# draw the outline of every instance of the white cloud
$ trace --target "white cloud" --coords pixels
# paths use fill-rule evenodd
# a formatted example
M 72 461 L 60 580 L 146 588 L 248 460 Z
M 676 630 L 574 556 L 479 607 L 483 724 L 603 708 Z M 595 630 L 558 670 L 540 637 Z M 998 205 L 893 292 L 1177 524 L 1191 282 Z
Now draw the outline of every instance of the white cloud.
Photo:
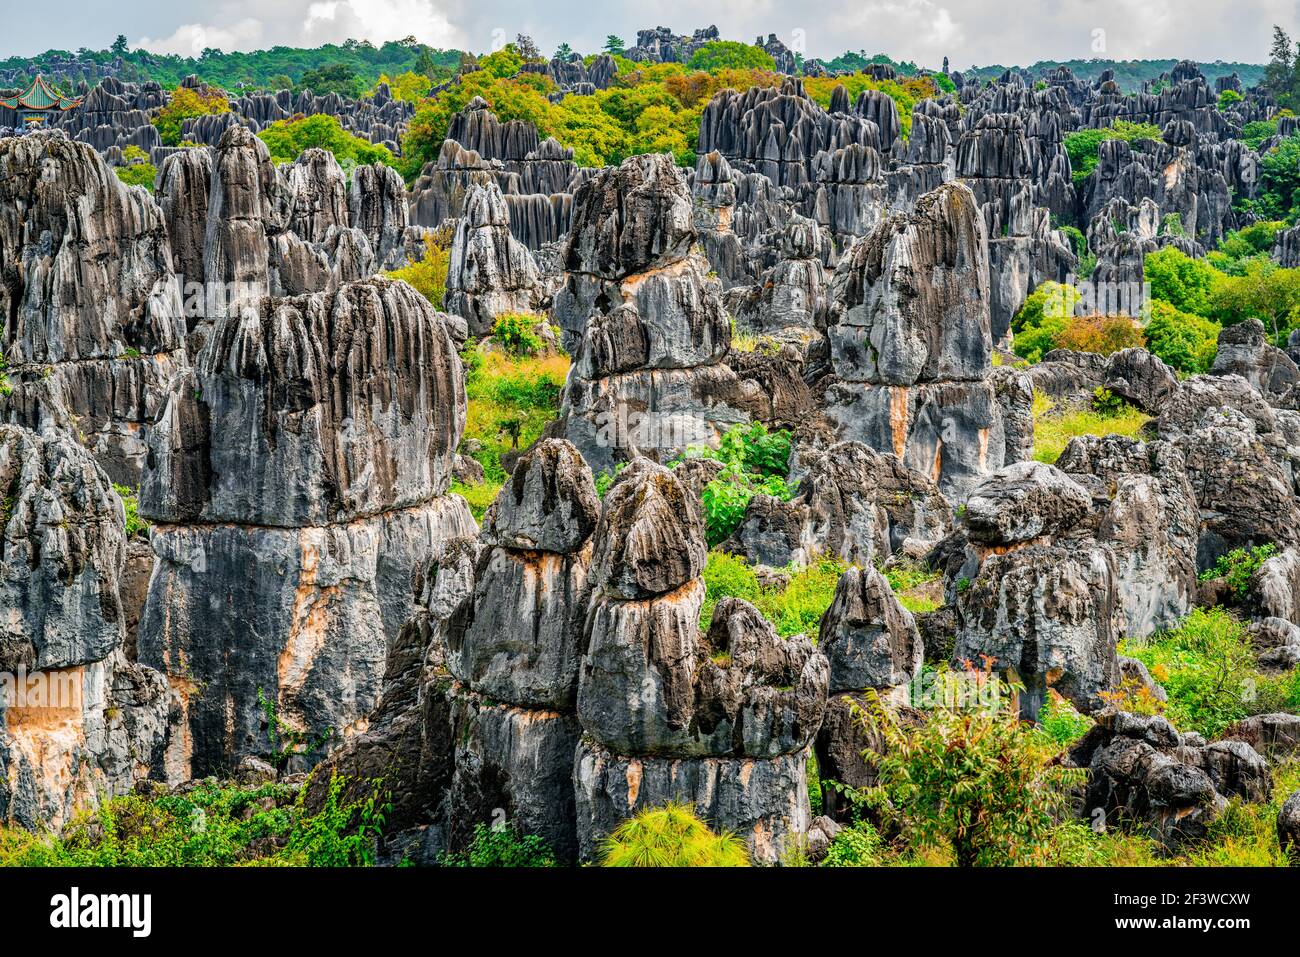
M 325 0 L 310 4 L 302 25 L 304 36 L 317 43 L 338 42 L 350 38 L 369 40 L 378 43 L 413 35 L 420 41 L 436 47 L 449 47 L 463 41 L 462 33 L 452 25 L 445 13 L 429 0 Z
M 661 0 L 650 6 L 639 0 L 539 0 L 526 4 L 516 0 L 117 0 L 65 0 L 66 21 L 54 27 L 40 19 L 17 22 L 0 37 L 0 52 L 31 53 L 51 47 L 104 46 L 119 32 L 145 36 L 137 44 L 149 49 L 189 54 L 210 46 L 236 50 L 342 41 L 349 36 L 377 43 L 413 35 L 425 43 L 487 51 L 496 37 L 528 33 L 549 53 L 563 40 L 582 52 L 596 50 L 611 32 L 633 43 L 637 30 L 664 23 L 682 34 L 715 22 L 724 38 L 747 41 L 772 32 L 787 43 L 802 42 L 807 55 L 828 58 L 847 50 L 863 49 L 938 67 L 946 54 L 955 68 L 998 63 L 1028 65 L 1040 59 L 1165 57 L 1265 61 L 1274 22 L 1294 35 L 1298 32 L 1297 0 L 1051 0 L 1021 4 L 1013 0 L 822 0 L 801 4 L 768 0 Z M 1093 49 L 1097 35 L 1105 36 L 1105 50 Z
M 225 51 L 254 49 L 263 44 L 263 22 L 254 18 L 246 18 L 228 27 L 192 23 L 180 25 L 169 37 L 155 39 L 147 37 L 140 38 L 134 45 L 156 53 L 184 56 L 199 56 L 205 48 L 217 48 Z
M 229 0 L 214 10 L 203 10 L 209 22 L 189 22 L 181 25 L 169 36 L 144 36 L 133 45 L 158 53 L 197 56 L 205 48 L 215 47 L 227 51 L 245 51 L 277 45 L 317 46 L 353 38 L 379 44 L 413 35 L 420 41 L 439 48 L 466 44 L 465 34 L 452 23 L 447 13 L 458 0 L 300 0 L 270 6 L 258 0 Z

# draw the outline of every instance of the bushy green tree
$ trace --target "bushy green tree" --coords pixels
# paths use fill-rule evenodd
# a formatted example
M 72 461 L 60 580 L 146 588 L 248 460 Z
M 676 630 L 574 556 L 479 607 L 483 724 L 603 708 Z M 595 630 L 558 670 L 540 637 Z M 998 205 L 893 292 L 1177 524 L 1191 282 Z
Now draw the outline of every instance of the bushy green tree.
M 1180 311 L 1170 303 L 1162 300 L 1153 300 L 1150 317 L 1145 329 L 1147 348 L 1174 369 L 1187 374 L 1208 372 L 1217 351 L 1217 337 L 1222 327 L 1215 321 L 1196 314 Z
M 1203 315 L 1210 315 L 1212 293 L 1216 279 L 1219 275 L 1215 269 L 1203 260 L 1193 259 L 1174 246 L 1168 246 L 1146 256 L 1144 268 L 1145 280 L 1149 284 L 1151 297 L 1169 303 L 1180 311 Z
M 960 679 L 983 682 L 984 693 L 970 696 L 976 703 L 966 706 L 961 696 L 942 695 L 943 702 L 925 712 L 920 723 L 904 722 L 873 698 L 866 709 L 857 709 L 857 717 L 883 746 L 867 754 L 866 760 L 875 767 L 879 785 L 868 798 L 915 849 L 949 848 L 958 866 L 1022 865 L 1037 862 L 1050 853 L 1051 834 L 1067 812 L 1068 789 L 1080 782 L 1083 772 L 1064 768 L 1056 760 L 1058 749 L 1049 740 L 1021 722 L 1014 694 L 994 676 L 970 671 Z
M 325 113 L 276 121 L 257 135 L 268 145 L 272 159 L 277 163 L 292 162 L 306 149 L 315 147 L 329 150 L 341 164 L 346 163 L 361 165 L 380 163 L 393 166 L 396 160 L 386 147 L 374 144 L 343 129 L 337 118 Z
M 326 65 L 319 68 L 305 71 L 299 79 L 298 88 L 322 96 L 334 93 L 351 98 L 360 97 L 364 84 L 351 65 L 339 62 Z
M 1057 339 L 1069 324 L 1081 295 L 1075 287 L 1053 281 L 1043 283 L 1031 293 L 1012 319 L 1013 352 L 1030 362 L 1038 362 L 1050 350 L 1057 347 Z
M 228 98 L 217 90 L 206 91 L 185 87 L 177 87 L 170 95 L 169 102 L 154 115 L 150 122 L 157 128 L 162 144 L 169 146 L 178 146 L 181 142 L 181 127 L 184 120 L 204 115 L 230 112 Z
M 687 65 L 689 69 L 710 72 L 716 72 L 726 69 L 746 69 L 775 70 L 775 62 L 771 56 L 760 47 L 735 41 L 720 41 L 706 43 L 693 53 Z
M 1293 223 L 1296 219 L 1297 191 L 1300 187 L 1300 135 L 1291 135 L 1260 157 L 1259 188 L 1254 207 L 1259 214 L 1270 219 L 1283 219 Z
M 1071 161 L 1072 176 L 1076 184 L 1080 184 L 1091 174 L 1098 161 L 1098 149 L 1101 142 L 1108 140 L 1121 139 L 1131 143 L 1144 139 L 1161 140 L 1160 128 L 1152 124 L 1141 124 L 1117 120 L 1111 126 L 1098 129 L 1089 128 L 1072 132 L 1065 137 L 1064 145 Z

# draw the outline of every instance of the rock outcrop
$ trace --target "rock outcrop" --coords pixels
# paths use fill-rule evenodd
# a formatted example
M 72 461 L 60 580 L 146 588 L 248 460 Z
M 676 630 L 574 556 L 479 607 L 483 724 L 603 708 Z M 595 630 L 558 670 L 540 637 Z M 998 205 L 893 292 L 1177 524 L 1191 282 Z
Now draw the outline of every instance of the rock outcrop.
M 745 407 L 760 400 L 746 394 L 735 374 L 723 361 L 730 345 L 731 325 L 721 303 L 719 283 L 707 276 L 707 262 L 693 248 L 696 238 L 686 181 L 665 155 L 637 155 L 583 185 L 576 195 L 573 227 L 563 253 L 566 283 L 556 296 L 554 314 L 574 363 L 561 404 L 562 434 L 575 444 L 593 469 L 607 471 L 640 453 L 667 459 L 693 444 L 715 441 L 726 427 L 749 419 Z
M 1005 444 L 999 441 L 1002 426 L 990 374 L 992 344 L 989 325 L 988 255 L 983 222 L 970 189 L 959 184 L 946 184 L 919 201 L 915 213 L 888 217 L 870 236 L 855 245 L 837 269 L 833 282 L 834 304 L 829 332 L 832 362 L 837 380 L 826 388 L 827 414 L 841 438 L 854 439 L 896 456 L 937 483 L 944 495 L 958 501 L 985 475 L 1001 466 Z
M 413 609 L 412 571 L 475 528 L 463 499 L 445 495 L 465 413 L 462 374 L 448 320 L 405 284 L 373 280 L 345 285 L 336 293 L 262 301 L 259 314 L 229 317 L 216 324 L 192 374 L 177 378 L 153 435 L 151 470 L 142 490 L 141 509 L 155 524 L 153 542 L 158 559 L 140 631 L 140 660 L 161 669 L 181 692 L 186 711 L 187 765 L 196 776 L 219 770 L 267 748 L 261 697 L 275 707 L 276 718 L 314 742 L 330 732 L 344 738 L 360 728 L 377 701 L 387 650 Z
M 164 776 L 174 700 L 161 674 L 129 661 L 124 653 L 125 619 L 120 586 L 126 552 L 123 505 L 90 453 L 64 434 L 39 435 L 18 426 L 0 425 L 0 489 L 4 489 L 0 536 L 0 793 L 0 822 L 36 829 L 61 826 L 78 811 L 94 806 L 101 798 L 124 794 L 143 778 Z
M 704 561 L 703 527 L 696 503 L 669 470 L 639 458 L 620 475 L 607 494 L 595 536 L 590 580 L 593 590 L 578 688 L 578 714 L 582 727 L 574 774 L 580 854 L 590 859 L 603 839 L 625 816 L 670 800 L 690 802 L 712 826 L 742 834 L 758 861 L 775 863 L 810 822 L 803 763 L 825 708 L 829 664 L 806 636 L 782 639 L 749 603 L 731 598 L 717 604 L 707 636 L 700 635 L 699 618 L 705 590 L 699 577 Z
M 0 395 L 0 419 L 40 430 L 48 417 L 76 415 L 78 435 L 115 482 L 137 488 L 144 470 L 148 434 L 168 380 L 186 367 L 179 291 L 174 287 L 166 221 L 146 190 L 126 187 L 93 149 L 53 131 L 0 139 L 0 249 L 5 250 L 0 295 L 0 313 L 6 317 L 3 351 L 16 396 Z M 53 380 L 45 402 L 25 403 L 37 379 Z

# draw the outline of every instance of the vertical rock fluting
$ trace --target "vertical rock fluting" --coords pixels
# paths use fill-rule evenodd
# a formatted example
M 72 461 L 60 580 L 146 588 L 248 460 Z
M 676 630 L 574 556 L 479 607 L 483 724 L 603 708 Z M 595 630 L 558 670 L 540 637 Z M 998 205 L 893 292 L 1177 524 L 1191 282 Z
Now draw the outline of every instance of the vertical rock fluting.
M 126 553 L 123 508 L 106 475 L 84 448 L 60 432 L 38 435 L 19 426 L 0 426 L 0 659 L 0 823 L 57 828 L 75 812 L 106 796 L 121 795 L 146 775 L 161 775 L 173 701 L 162 675 L 128 661 L 123 651 L 124 615 L 121 580 Z
M 450 320 L 404 283 L 376 279 L 345 284 L 335 293 L 262 301 L 258 312 L 216 323 L 193 372 L 177 379 L 156 428 L 140 510 L 156 523 L 152 539 L 158 560 L 140 630 L 139 659 L 166 672 L 186 705 L 186 762 L 195 776 L 227 768 L 241 757 L 267 748 L 259 692 L 276 705 L 279 718 L 314 738 L 330 729 L 344 737 L 363 727 L 379 691 L 387 648 L 413 610 L 412 570 L 476 529 L 462 498 L 447 495 L 454 450 L 464 426 L 465 396 Z
M 1076 258 L 1063 234 L 1051 228 L 1051 211 L 1039 202 L 1046 200 L 1034 180 L 1036 154 L 1021 117 L 1011 113 L 991 113 L 981 116 L 959 141 L 955 155 L 956 175 L 973 190 L 985 220 L 991 274 L 990 297 L 991 332 L 996 343 L 1003 344 L 1008 341 L 1011 318 L 1034 288 L 1046 280 L 1065 281 L 1076 265 Z
M 713 440 L 729 425 L 746 420 L 744 391 L 733 371 L 722 362 L 730 346 L 730 322 L 721 304 L 719 283 L 708 275 L 708 262 L 696 251 L 691 202 L 684 177 L 667 155 L 639 155 L 583 185 L 575 198 L 574 223 L 564 250 L 565 285 L 556 295 L 554 315 L 574 361 L 562 402 L 563 435 L 575 444 L 593 469 L 606 470 L 640 452 L 666 458 L 691 444 Z
M 114 481 L 134 487 L 140 483 L 150 422 L 156 414 L 167 379 L 185 367 L 181 307 L 172 282 L 172 261 L 163 214 L 144 189 L 126 187 L 93 149 L 52 132 L 0 139 L 0 315 L 4 316 L 3 351 L 15 396 L 0 396 L 0 419 L 39 429 L 47 417 L 60 415 L 51 402 L 76 416 L 79 436 Z M 29 402 L 33 390 L 41 391 L 48 401 Z M 53 389 L 35 385 L 48 377 Z
M 871 235 L 855 244 L 837 269 L 832 284 L 834 302 L 829 333 L 835 380 L 826 388 L 827 414 L 840 438 L 856 440 L 894 455 L 936 482 L 946 497 L 959 501 L 975 482 L 1001 465 L 1005 447 L 999 410 L 990 378 L 992 344 L 989 327 L 988 256 L 983 221 L 970 189 L 952 182 L 921 198 L 914 214 L 889 216 Z
M 446 302 L 447 309 L 465 319 L 473 336 L 490 334 L 496 317 L 504 313 L 533 313 L 538 307 L 541 299 L 538 269 L 529 250 L 510 234 L 510 213 L 496 183 L 471 185 L 465 199 L 463 213 L 456 226 L 450 255 Z
M 716 606 L 707 637 L 698 628 L 705 587 L 699 576 L 705 559 L 703 527 L 695 499 L 669 470 L 639 458 L 623 472 L 607 494 L 594 538 L 590 580 L 593 592 L 586 623 L 586 653 L 581 665 L 577 704 L 583 735 L 577 750 L 574 773 L 579 851 L 584 860 L 595 856 L 601 840 L 631 813 L 672 800 L 689 802 L 712 826 L 744 835 L 756 860 L 773 864 L 810 823 L 804 768 L 808 747 L 824 712 L 829 665 L 805 635 L 782 640 L 756 609 L 742 600 L 726 599 Z
M 599 502 L 590 470 L 572 445 L 561 440 L 544 440 L 524 455 L 485 518 L 473 597 L 447 633 L 447 667 L 458 682 L 449 694 L 455 769 L 451 787 L 449 841 L 455 849 L 469 843 L 476 824 L 496 825 L 500 812 L 523 833 L 542 836 L 562 861 L 572 862 L 577 856 L 572 777 L 575 750 L 580 732 L 575 711 L 587 602 L 592 537 L 599 515 Z

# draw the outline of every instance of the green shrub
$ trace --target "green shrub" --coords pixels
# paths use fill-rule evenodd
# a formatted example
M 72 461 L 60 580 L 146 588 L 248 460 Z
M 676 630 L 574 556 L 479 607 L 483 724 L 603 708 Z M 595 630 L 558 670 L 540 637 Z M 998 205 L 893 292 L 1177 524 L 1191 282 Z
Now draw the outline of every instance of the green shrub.
M 1117 406 L 1110 400 L 1104 400 L 1105 413 L 1089 410 L 1068 410 L 1057 413 L 1053 403 L 1044 393 L 1036 392 L 1033 405 L 1034 427 L 1034 459 L 1051 464 L 1058 459 L 1071 439 L 1081 435 L 1101 435 L 1116 434 L 1135 436 L 1150 419 L 1140 410 L 1125 404 Z
M 177 87 L 171 93 L 167 104 L 160 108 L 150 121 L 157 128 L 162 144 L 166 146 L 177 146 L 181 144 L 181 125 L 187 119 L 205 115 L 214 115 L 229 112 L 230 106 L 227 97 L 218 90 L 200 90 L 187 87 Z
M 1049 280 L 1041 284 L 1030 294 L 1011 320 L 1014 335 L 1013 352 L 1030 362 L 1039 362 L 1044 354 L 1057 347 L 1056 338 L 1063 333 L 1069 324 L 1081 295 L 1075 287 Z
M 832 842 L 822 863 L 823 867 L 874 867 L 881 865 L 884 847 L 882 839 L 873 825 L 866 821 L 860 821 L 841 829 Z
M 137 185 L 142 186 L 152 193 L 158 169 L 148 161 L 148 154 L 140 147 L 133 145 L 128 145 L 123 151 L 123 155 L 126 165 L 114 167 L 114 172 L 121 181 L 127 185 Z
M 118 484 L 114 484 L 114 489 L 116 493 L 123 502 L 125 518 L 125 531 L 128 538 L 137 537 L 147 538 L 150 525 L 138 515 L 138 493 L 128 487 Z
M 450 262 L 450 250 L 447 242 L 439 242 L 430 236 L 425 238 L 425 250 L 424 257 L 401 268 L 386 273 L 388 278 L 407 282 L 420 293 L 437 309 L 443 309 Z
M 1072 175 L 1075 185 L 1081 185 L 1097 166 L 1099 144 L 1105 140 L 1120 139 L 1132 143 L 1145 139 L 1160 141 L 1162 136 L 1160 128 L 1152 124 L 1138 124 L 1116 119 L 1110 127 L 1099 129 L 1084 129 L 1067 134 L 1064 141 L 1065 147 L 1071 161 Z
M 461 356 L 466 372 L 467 415 L 462 447 L 471 449 L 474 458 L 483 466 L 486 482 L 495 485 L 505 482 L 506 474 L 501 465 L 501 456 L 512 450 L 526 448 L 539 438 L 545 428 L 558 414 L 561 392 L 570 366 L 567 357 L 558 354 L 534 357 L 515 356 L 499 350 L 488 350 L 476 344 L 466 349 Z
M 816 640 L 821 620 L 833 599 L 835 588 L 846 567 L 842 561 L 823 557 L 804 569 L 787 569 L 788 579 L 784 585 L 765 587 L 760 584 L 751 566 L 742 558 L 714 549 L 709 554 L 702 576 L 706 591 L 701 617 L 701 628 L 707 631 L 717 602 L 726 597 L 740 598 L 750 602 L 772 623 L 779 636 L 788 637 L 798 634 L 806 634 Z
M 524 868 L 557 867 L 554 853 L 542 838 L 536 835 L 520 835 L 514 826 L 490 827 L 482 822 L 475 825 L 474 836 L 468 848 L 461 853 L 445 853 L 440 860 L 441 866 L 456 867 L 503 867 Z
M 1202 581 L 1224 580 L 1239 601 L 1247 597 L 1251 577 L 1267 559 L 1276 554 L 1276 546 L 1272 543 L 1254 547 L 1234 549 L 1219 557 L 1214 567 L 1203 571 L 1198 578 Z
M 662 807 L 644 810 L 625 821 L 603 842 L 601 864 L 607 867 L 743 867 L 749 864 L 748 852 L 744 841 L 731 834 L 715 834 L 695 816 L 691 806 L 671 803 Z
M 1150 295 L 1153 300 L 1162 300 L 1181 312 L 1204 316 L 1212 315 L 1212 293 L 1219 273 L 1205 261 L 1189 257 L 1175 246 L 1167 246 L 1146 256 L 1144 263 L 1144 277 L 1150 288 Z
M 1071 702 L 1054 691 L 1049 690 L 1048 698 L 1038 715 L 1039 728 L 1051 743 L 1060 748 L 1068 747 L 1077 741 L 1094 723 L 1092 719 L 1078 712 Z
M 535 325 L 544 319 L 535 315 L 515 313 L 505 313 L 496 318 L 491 334 L 492 338 L 502 347 L 512 354 L 519 356 L 532 356 L 541 351 L 543 344 L 541 339 L 535 331 Z
M 693 53 L 687 65 L 688 69 L 709 72 L 717 72 L 728 69 L 744 69 L 775 70 L 775 62 L 771 56 L 760 47 L 739 42 L 721 40 L 705 43 Z
M 764 494 L 788 501 L 794 494 L 780 475 L 763 477 L 732 464 L 727 466 L 703 488 L 701 497 L 704 511 L 707 541 L 710 547 L 718 545 L 730 537 L 740 524 L 750 501 L 755 495 Z
M 1244 124 L 1241 131 L 1240 139 L 1253 150 L 1257 151 L 1264 141 L 1271 138 L 1277 134 L 1278 124 L 1276 119 L 1268 120 L 1254 121 Z
M 1152 637 L 1143 643 L 1125 642 L 1123 652 L 1144 662 L 1169 695 L 1164 714 L 1181 731 L 1196 731 L 1210 739 L 1219 735 L 1227 725 L 1254 714 L 1297 709 L 1300 705 L 1300 678 L 1295 671 L 1275 678 L 1258 673 L 1255 657 L 1243 625 L 1220 607 L 1208 610 L 1195 608 L 1179 628 Z
M 304 804 L 305 788 L 297 791 L 280 784 L 268 784 L 252 789 L 203 782 L 184 794 L 147 797 L 133 794 L 104 801 L 97 809 L 77 815 L 57 836 L 0 827 L 0 866 L 155 867 L 257 865 L 330 866 L 366 866 L 373 863 L 373 849 L 389 808 L 382 782 L 372 781 L 361 799 L 354 802 L 343 801 L 346 779 L 332 776 L 325 804 L 317 813 L 308 813 Z
M 949 847 L 958 866 L 1014 865 L 1041 862 L 1050 852 L 1053 831 L 1066 812 L 1069 789 L 1081 782 L 1083 771 L 1061 767 L 1055 760 L 1059 750 L 1035 729 L 1021 723 L 1013 689 L 991 675 L 969 672 L 989 694 L 980 705 L 964 708 L 946 701 L 927 711 L 919 724 L 903 723 L 870 695 L 868 709 L 857 709 L 857 718 L 884 743 L 881 752 L 867 752 L 866 760 L 876 768 L 879 783 L 868 799 L 913 848 Z
M 341 165 L 349 166 L 379 163 L 395 165 L 393 154 L 385 147 L 353 134 L 344 129 L 336 117 L 326 114 L 316 114 L 309 116 L 298 116 L 275 121 L 256 135 L 266 143 L 274 163 L 294 162 L 305 149 L 322 148 L 332 153 Z
M 1216 322 L 1198 315 L 1182 312 L 1170 303 L 1158 299 L 1152 301 L 1150 318 L 1145 329 L 1148 349 L 1178 372 L 1192 374 L 1208 372 L 1217 352 L 1217 341 L 1221 326 Z
M 725 468 L 701 491 L 708 543 L 713 546 L 725 541 L 740 524 L 750 500 L 757 494 L 771 495 L 787 502 L 794 493 L 785 482 L 791 448 L 791 434 L 783 429 L 771 433 L 761 422 L 733 425 L 722 437 L 717 450 L 704 446 L 692 446 L 686 454 L 724 462 Z
M 452 493 L 461 495 L 466 501 L 476 521 L 481 523 L 488 507 L 494 502 L 503 484 L 499 482 L 486 481 L 477 485 L 469 485 L 459 482 L 453 482 L 450 489 Z

